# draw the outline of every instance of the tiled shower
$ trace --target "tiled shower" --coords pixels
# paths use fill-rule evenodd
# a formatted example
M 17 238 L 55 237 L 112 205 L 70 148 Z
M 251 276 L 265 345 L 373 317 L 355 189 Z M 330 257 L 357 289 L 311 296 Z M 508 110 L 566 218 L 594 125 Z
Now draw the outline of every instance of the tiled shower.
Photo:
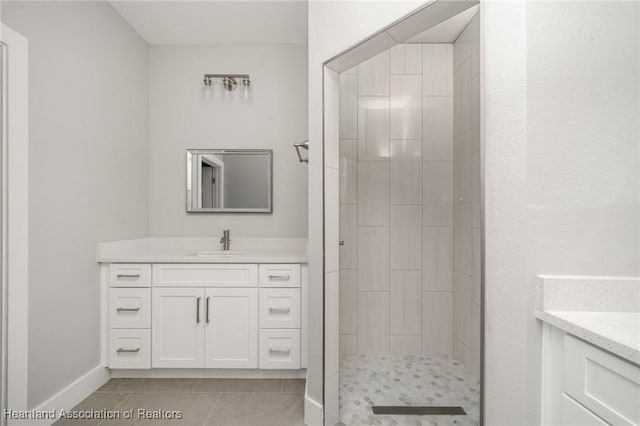
M 404 365 L 436 362 L 442 371 L 449 365 L 456 375 L 466 374 L 470 383 L 477 383 L 480 372 L 480 195 L 479 27 L 476 15 L 453 43 L 409 43 L 396 45 L 340 75 L 340 150 L 339 154 L 340 216 L 340 305 L 341 403 L 358 401 L 345 393 L 352 371 L 372 369 L 372 365 Z

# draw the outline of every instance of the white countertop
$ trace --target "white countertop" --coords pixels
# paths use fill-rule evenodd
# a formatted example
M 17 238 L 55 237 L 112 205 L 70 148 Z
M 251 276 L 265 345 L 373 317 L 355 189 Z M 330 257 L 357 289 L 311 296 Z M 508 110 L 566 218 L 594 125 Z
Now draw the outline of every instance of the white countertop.
M 543 321 L 630 361 L 640 365 L 640 312 L 600 312 L 578 311 L 536 311 L 536 317 Z
M 640 278 L 636 277 L 563 276 L 539 276 L 535 316 L 542 321 L 604 349 L 636 364 L 640 364 Z
M 241 254 L 214 256 L 196 256 L 193 252 L 201 251 L 220 250 L 219 238 L 145 238 L 139 239 L 102 243 L 98 244 L 97 253 L 97 262 L 102 263 L 307 263 L 306 239 L 284 238 L 280 239 L 270 238 L 251 239 L 245 238 L 232 238 L 231 252 Z

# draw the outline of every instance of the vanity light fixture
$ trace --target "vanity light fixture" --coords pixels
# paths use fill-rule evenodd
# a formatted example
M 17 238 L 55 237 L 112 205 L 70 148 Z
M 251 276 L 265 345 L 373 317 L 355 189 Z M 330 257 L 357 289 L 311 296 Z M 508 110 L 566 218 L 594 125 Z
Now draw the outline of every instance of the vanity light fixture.
M 241 79 L 242 84 L 246 92 L 250 86 L 251 83 L 249 74 L 205 74 L 203 79 L 204 85 L 208 87 L 212 85 L 214 79 L 222 79 L 222 86 L 228 91 L 232 91 L 236 89 L 238 85 L 238 79 Z

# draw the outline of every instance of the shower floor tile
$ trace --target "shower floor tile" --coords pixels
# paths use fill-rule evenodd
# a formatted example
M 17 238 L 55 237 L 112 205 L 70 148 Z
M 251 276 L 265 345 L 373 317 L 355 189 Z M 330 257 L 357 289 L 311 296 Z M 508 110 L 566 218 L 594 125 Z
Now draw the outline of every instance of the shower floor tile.
M 422 356 L 406 356 L 402 357 L 354 355 L 341 357 L 340 374 L 340 421 L 347 426 L 381 425 L 388 426 L 436 425 L 460 425 L 471 426 L 479 424 L 479 383 L 462 364 L 450 357 Z M 461 406 L 466 412 L 467 416 L 374 415 L 370 407 L 374 405 L 397 406 Z

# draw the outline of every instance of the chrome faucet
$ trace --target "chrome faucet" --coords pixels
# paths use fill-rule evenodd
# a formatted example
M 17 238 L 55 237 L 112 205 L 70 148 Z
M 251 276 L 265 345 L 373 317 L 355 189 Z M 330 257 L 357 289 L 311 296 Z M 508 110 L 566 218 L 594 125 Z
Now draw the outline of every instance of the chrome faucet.
M 224 230 L 223 232 L 223 236 L 220 240 L 220 243 L 223 244 L 223 249 L 224 251 L 228 251 L 230 247 L 230 241 L 231 241 L 229 233 L 231 232 L 228 230 Z

